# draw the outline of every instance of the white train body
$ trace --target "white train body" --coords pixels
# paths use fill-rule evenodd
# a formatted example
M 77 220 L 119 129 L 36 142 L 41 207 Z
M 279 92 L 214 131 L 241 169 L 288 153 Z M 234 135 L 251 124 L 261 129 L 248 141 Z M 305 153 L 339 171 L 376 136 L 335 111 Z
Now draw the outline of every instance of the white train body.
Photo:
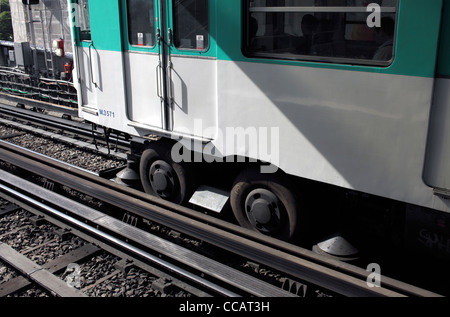
M 151 39 L 151 45 L 132 45 L 125 12 L 132 1 L 91 1 L 89 5 L 90 15 L 90 34 L 86 41 L 75 31 L 75 72 L 79 95 L 79 116 L 94 123 L 135 136 L 157 135 L 172 140 L 181 140 L 184 145 L 193 143 L 192 150 L 199 150 L 210 160 L 230 162 L 238 156 L 269 163 L 289 175 L 446 212 L 450 212 L 450 144 L 449 140 L 450 104 L 450 79 L 446 61 L 443 57 L 448 47 L 442 38 L 448 28 L 448 1 L 434 1 L 425 5 L 419 0 L 387 1 L 380 7 L 395 20 L 393 57 L 382 62 L 373 62 L 369 59 L 332 56 L 299 55 L 295 58 L 268 50 L 262 53 L 249 47 L 249 19 L 264 21 L 267 34 L 270 14 L 285 12 L 285 20 L 312 12 L 318 16 L 332 10 L 316 1 L 285 0 L 285 4 L 273 5 L 271 1 L 254 1 L 224 0 L 208 1 L 209 34 L 196 34 L 195 40 L 177 41 L 175 15 L 182 11 L 171 1 L 154 1 L 152 33 L 137 35 Z M 332 8 L 343 13 L 354 1 L 344 1 L 348 7 Z M 265 41 L 264 30 L 259 29 L 260 41 Z M 182 49 L 184 44 L 191 45 L 189 49 Z M 298 27 L 293 21 L 291 28 Z

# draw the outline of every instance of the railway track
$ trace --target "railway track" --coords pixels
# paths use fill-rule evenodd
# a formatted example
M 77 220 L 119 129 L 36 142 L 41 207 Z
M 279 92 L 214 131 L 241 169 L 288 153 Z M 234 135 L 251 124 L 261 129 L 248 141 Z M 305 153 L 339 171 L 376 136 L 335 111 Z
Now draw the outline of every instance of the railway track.
M 189 209 L 146 196 L 140 192 L 101 178 L 94 174 L 61 163 L 0 141 L 0 159 L 24 170 L 38 175 L 56 184 L 69 187 L 74 190 L 100 200 L 142 221 L 153 222 L 198 239 L 223 250 L 282 272 L 292 278 L 339 295 L 351 296 L 437 296 L 437 294 L 384 277 L 382 287 L 369 287 L 367 282 L 368 272 L 341 262 L 326 259 L 306 250 L 262 236 L 225 222 L 193 211 Z M 94 228 L 103 228 L 113 235 L 121 235 L 121 241 L 130 241 L 134 244 L 142 244 L 151 240 L 146 232 L 140 231 L 135 232 L 136 228 L 116 218 L 86 209 L 80 206 L 73 206 L 60 213 L 59 217 L 68 214 L 90 224 Z M 257 296 L 286 296 L 291 294 L 279 288 L 261 287 L 245 283 L 242 277 L 235 279 L 237 273 L 225 273 L 222 277 L 217 276 L 220 263 L 207 264 L 205 268 L 199 269 L 201 275 L 213 277 L 222 283 L 227 282 L 249 294 Z M 23 191 L 28 187 L 33 187 L 34 192 L 25 194 L 39 198 L 50 196 L 52 194 L 41 187 L 22 184 L 18 178 L 1 175 L 3 186 L 15 186 Z M 183 265 L 190 263 L 192 259 L 182 259 L 186 251 L 177 251 L 173 253 L 167 253 L 173 246 L 159 248 L 158 253 L 178 261 L 184 260 Z M 59 195 L 59 198 L 65 200 L 58 205 L 68 206 L 69 202 Z M 277 293 L 265 293 L 269 289 Z M 202 271 L 211 267 L 213 271 Z M 158 246 L 160 242 L 152 242 Z M 264 292 L 258 293 L 262 288 Z M 57 204 L 50 201 L 51 205 Z M 147 243 L 146 248 L 151 248 Z
M 4 197 L 15 204 L 38 215 L 39 219 L 48 221 L 56 224 L 60 227 L 59 231 L 73 234 L 91 242 L 62 257 L 50 262 L 44 266 L 34 263 L 23 255 L 4 243 L 0 244 L 0 259 L 16 269 L 29 279 L 46 289 L 49 293 L 59 296 L 86 296 L 84 292 L 120 273 L 128 267 L 136 265 L 159 277 L 152 284 L 153 288 L 162 292 L 173 291 L 172 287 L 177 287 L 190 296 L 207 296 L 218 295 L 235 297 L 239 295 L 228 288 L 218 285 L 163 259 L 156 255 L 148 252 L 149 245 L 153 244 L 152 251 L 168 249 L 179 256 L 185 253 L 184 260 L 195 263 L 199 266 L 209 265 L 218 268 L 217 275 L 228 274 L 249 282 L 250 278 L 245 278 L 242 273 L 229 269 L 221 272 L 219 263 L 212 263 L 206 259 L 200 258 L 167 241 L 160 239 L 131 226 L 62 197 L 58 197 L 35 185 L 23 181 L 13 176 L 2 172 L 1 179 L 21 185 L 22 193 L 1 184 Z M 79 291 L 50 275 L 100 251 L 97 245 L 117 257 L 121 257 L 117 269 L 103 277 L 92 285 L 86 287 Z M 257 286 L 258 291 L 250 291 L 256 295 L 287 295 L 288 293 L 254 279 L 252 287 Z M 128 243 L 124 241 L 135 236 L 145 239 L 147 246 Z M 69 215 L 64 212 L 74 208 L 78 210 L 79 220 Z M 163 273 L 148 263 L 156 264 L 172 274 Z M 190 286 L 186 280 L 201 286 L 206 292 Z M 90 220 L 82 218 L 96 218 L 95 225 L 84 223 Z M 98 225 L 100 217 L 105 222 L 102 230 Z M 9 292 L 17 291 L 14 287 L 3 287 Z M 40 201 L 33 199 L 27 195 L 39 195 Z M 172 275 L 178 275 L 183 277 L 183 282 Z M 8 283 L 17 287 L 17 281 L 13 283 Z M 106 231 L 115 231 L 113 235 Z M 21 277 L 19 285 L 24 283 Z M 3 289 L 3 295 L 8 293 Z M 25 187 L 26 195 L 22 192 Z
M 42 214 L 40 210 L 52 208 L 41 203 L 35 203 L 29 198 L 12 197 L 5 193 L 1 195 L 16 203 L 7 202 L 7 206 L 14 206 L 4 217 L 20 218 L 24 226 L 16 228 L 10 228 L 2 234 L 2 240 L 7 241 L 0 244 L 0 259 L 8 264 L 17 274 L 0 285 L 0 297 L 11 296 L 33 285 L 45 290 L 47 296 L 81 297 L 102 295 L 106 296 L 105 291 L 96 289 L 99 285 L 108 283 L 111 296 L 157 296 L 163 294 L 167 296 L 208 296 L 210 295 L 194 288 L 189 288 L 187 283 L 178 280 L 169 274 L 162 272 L 140 260 L 99 239 L 100 235 L 89 235 L 84 232 L 77 230 L 77 226 L 69 226 L 46 214 Z M 12 239 L 27 240 L 25 243 L 16 244 Z M 121 280 L 130 281 L 126 286 Z M 41 239 L 32 238 L 32 233 Z M 6 191 L 12 193 L 12 189 Z M 49 247 L 51 251 L 44 249 Z
M 369 287 L 367 271 L 345 263 L 325 258 L 307 250 L 276 240 L 262 236 L 220 220 L 186 208 L 155 199 L 133 189 L 118 185 L 91 172 L 83 170 L 9 144 L 5 142 L 0 142 L 0 160 L 13 164 L 20 169 L 44 178 L 49 184 L 66 187 L 100 201 L 116 210 L 112 214 L 100 216 L 97 211 L 87 212 L 88 218 L 82 221 L 92 224 L 94 228 L 105 228 L 115 237 L 123 226 L 138 229 L 134 226 L 138 223 L 155 224 L 169 228 L 177 235 L 193 236 L 200 241 L 219 249 L 219 253 L 236 254 L 247 259 L 250 268 L 265 266 L 285 274 L 284 284 L 274 288 L 274 294 L 252 294 L 257 287 L 248 287 L 250 294 L 258 296 L 277 296 L 306 295 L 306 285 L 311 285 L 309 289 L 320 289 L 335 295 L 352 296 L 439 296 L 434 293 L 382 276 L 382 287 Z M 123 237 L 123 241 L 131 241 L 136 245 L 147 239 L 140 234 Z M 154 251 L 159 257 L 178 258 L 181 251 L 171 255 L 164 254 L 164 250 L 172 248 L 164 246 L 163 251 Z M 54 117 L 39 116 L 40 125 L 44 125 Z M 61 212 L 67 216 L 75 210 L 85 210 L 81 207 L 73 207 L 70 211 L 66 210 Z M 31 122 L 27 118 L 27 111 L 23 111 L 21 120 Z M 78 221 L 87 215 L 81 214 L 72 214 Z M 230 279 L 226 273 L 226 277 L 218 278 L 219 284 Z M 3 186 L 28 187 L 13 185 L 17 178 L 8 185 L 3 180 Z M 56 129 L 64 129 L 64 121 L 56 124 Z M 211 276 L 217 273 L 201 272 L 202 276 Z M 9 108 L 7 116 L 13 116 L 14 109 Z M 245 290 L 240 289 L 236 294 L 245 294 Z M 217 261 L 212 267 L 220 267 Z M 241 280 L 234 283 L 242 286 Z M 71 142 L 64 136 L 64 142 Z M 88 215 L 95 215 L 95 221 Z M 58 203 L 51 202 L 52 207 Z M 233 289 L 229 295 L 237 290 Z M 210 293 L 202 291 L 204 295 Z M 102 219 L 98 224 L 97 219 Z M 21 195 L 29 195 L 22 192 Z
M 61 115 L 58 117 L 54 115 L 47 114 L 45 108 L 39 108 L 39 104 L 36 101 L 30 106 L 25 99 L 26 107 L 23 103 L 19 103 L 15 106 L 10 104 L 0 103 L 0 123 L 5 123 L 27 132 L 37 134 L 71 144 L 84 149 L 94 151 L 122 159 L 127 159 L 126 152 L 129 148 L 130 141 L 134 138 L 119 134 L 115 135 L 115 138 L 111 138 L 111 131 L 105 130 L 91 124 L 76 120 L 76 117 L 71 114 L 67 114 L 63 108 L 61 113 L 55 112 L 56 108 L 51 108 L 50 112 Z
M 1 190 L 7 193 L 7 199 L 27 209 L 35 210 L 39 208 L 39 215 L 56 220 L 64 223 L 63 228 L 69 227 L 73 230 L 84 231 L 100 237 L 95 239 L 95 244 L 100 244 L 99 240 L 106 241 L 110 244 L 114 244 L 116 248 L 125 249 L 132 254 L 125 258 L 129 261 L 130 257 L 140 258 L 163 267 L 168 270 L 182 276 L 183 279 L 191 280 L 202 287 L 208 289 L 209 292 L 200 291 L 192 292 L 198 296 L 209 296 L 213 295 L 230 296 L 239 296 L 247 294 L 254 296 L 294 296 L 280 288 L 273 286 L 202 256 L 145 232 L 119 219 L 107 216 L 95 210 L 91 209 L 37 185 L 28 182 L 6 172 L 0 171 L 2 181 Z M 181 262 L 182 266 L 194 266 L 188 271 L 177 264 L 172 264 L 160 258 L 161 256 L 168 257 L 177 262 Z M 10 264 L 14 265 L 8 256 L 11 251 L 7 247 L 5 259 L 0 253 L 0 258 Z M 221 283 L 232 284 L 226 288 L 210 281 L 211 277 L 214 280 L 218 279 Z M 28 264 L 25 269 L 19 266 L 18 270 L 30 275 L 28 268 L 37 266 Z M 23 262 L 20 256 L 12 256 L 13 261 Z M 201 275 L 210 275 L 209 280 L 204 279 Z M 165 277 L 164 279 L 173 281 L 177 278 Z M 29 197 L 39 197 L 38 201 Z M 139 259 L 133 259 L 132 262 L 139 262 Z M 133 241 L 132 245 L 124 241 Z M 151 249 L 153 253 L 148 253 L 147 249 Z M 58 210 L 50 206 L 58 206 Z M 53 293 L 60 294 L 55 289 Z M 237 287 L 239 292 L 233 291 Z

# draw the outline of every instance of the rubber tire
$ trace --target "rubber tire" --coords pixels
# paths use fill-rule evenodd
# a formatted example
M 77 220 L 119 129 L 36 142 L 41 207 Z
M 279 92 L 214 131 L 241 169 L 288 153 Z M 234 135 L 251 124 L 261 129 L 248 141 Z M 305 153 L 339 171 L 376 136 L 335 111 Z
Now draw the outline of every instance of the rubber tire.
M 159 147 L 148 149 L 143 152 L 140 161 L 140 176 L 142 185 L 145 192 L 150 195 L 181 205 L 185 205 L 190 198 L 193 189 L 192 180 L 188 176 L 187 170 L 181 165 L 172 161 L 170 157 L 170 150 Z M 168 199 L 160 197 L 153 189 L 150 180 L 149 172 L 152 165 L 156 160 L 162 160 L 170 165 L 176 174 L 174 190 L 178 192 Z
M 291 186 L 287 178 L 283 173 L 267 174 L 260 174 L 260 167 L 254 167 L 243 171 L 236 178 L 233 185 L 230 196 L 230 202 L 235 218 L 242 227 L 271 236 L 284 241 L 289 241 L 294 239 L 298 236 L 298 232 L 301 231 L 300 225 L 304 225 L 300 219 L 299 208 L 300 204 L 290 188 Z M 275 194 L 284 207 L 284 211 L 283 222 L 278 230 L 269 234 L 261 231 L 251 224 L 246 215 L 245 206 L 245 202 L 248 194 L 259 187 L 270 191 Z

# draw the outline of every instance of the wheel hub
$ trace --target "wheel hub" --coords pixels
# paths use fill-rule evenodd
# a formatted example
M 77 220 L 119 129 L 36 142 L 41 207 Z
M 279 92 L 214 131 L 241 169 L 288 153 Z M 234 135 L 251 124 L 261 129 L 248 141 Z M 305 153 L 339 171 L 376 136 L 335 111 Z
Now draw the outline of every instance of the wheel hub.
M 265 200 L 261 199 L 258 199 L 252 204 L 251 209 L 253 215 L 258 223 L 263 224 L 268 224 L 270 222 L 273 209 Z
M 245 204 L 247 217 L 252 225 L 262 232 L 268 233 L 276 231 L 279 227 L 281 222 L 281 215 L 280 208 L 282 208 L 280 201 L 271 191 L 264 189 L 256 189 L 248 194 Z
M 158 160 L 153 163 L 150 168 L 149 174 L 150 178 L 150 183 L 153 189 L 159 196 L 163 198 L 167 198 L 171 197 L 174 193 L 175 185 L 174 172 L 172 168 L 169 164 L 162 160 Z

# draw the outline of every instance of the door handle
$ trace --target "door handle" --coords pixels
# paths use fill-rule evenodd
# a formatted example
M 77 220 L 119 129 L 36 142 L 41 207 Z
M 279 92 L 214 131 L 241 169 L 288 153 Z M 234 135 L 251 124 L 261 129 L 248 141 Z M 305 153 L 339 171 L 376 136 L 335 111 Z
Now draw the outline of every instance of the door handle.
M 168 46 L 172 46 L 173 38 L 173 33 L 171 28 L 168 28 Z
M 162 71 L 161 60 L 156 67 L 156 83 L 157 95 L 162 101 L 163 99 L 162 88 L 161 81 L 162 75 Z
M 166 69 L 167 83 L 167 95 L 171 104 L 173 101 L 172 83 L 172 73 L 171 71 L 172 67 L 172 63 L 170 60 Z
M 95 82 L 94 77 L 93 67 L 92 58 L 92 50 L 93 44 L 92 40 L 89 44 L 89 57 L 90 67 L 91 79 L 91 83 L 94 84 L 95 87 L 98 88 L 98 84 Z
M 161 41 L 161 37 L 160 28 L 157 28 L 156 37 L 158 46 L 159 44 L 160 46 Z

